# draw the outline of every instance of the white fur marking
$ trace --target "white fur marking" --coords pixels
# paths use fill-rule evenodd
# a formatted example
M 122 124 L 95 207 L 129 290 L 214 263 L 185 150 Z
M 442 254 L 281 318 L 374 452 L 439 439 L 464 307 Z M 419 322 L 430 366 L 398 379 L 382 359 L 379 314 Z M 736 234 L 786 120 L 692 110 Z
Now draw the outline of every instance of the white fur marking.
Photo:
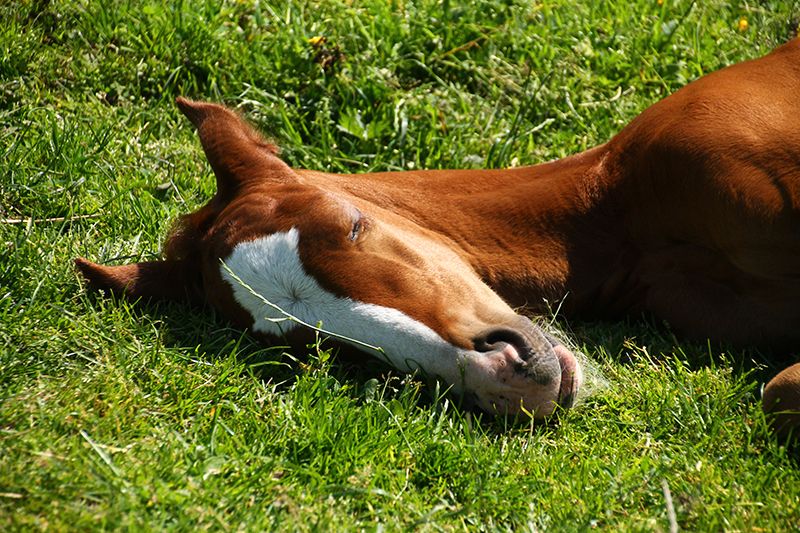
M 390 364 L 403 371 L 420 370 L 429 375 L 438 375 L 454 385 L 461 381 L 457 364 L 468 352 L 450 345 L 430 328 L 395 309 L 337 297 L 326 291 L 304 271 L 298 252 L 299 232 L 295 227 L 288 231 L 274 234 L 237 245 L 224 263 L 245 283 L 266 299 L 303 321 L 315 325 L 321 322 L 322 328 L 347 337 L 365 341 L 383 348 Z M 254 331 L 279 336 L 298 326 L 295 322 L 268 320 L 285 318 L 281 313 L 257 298 L 222 269 L 220 274 L 232 286 L 235 300 L 254 317 Z

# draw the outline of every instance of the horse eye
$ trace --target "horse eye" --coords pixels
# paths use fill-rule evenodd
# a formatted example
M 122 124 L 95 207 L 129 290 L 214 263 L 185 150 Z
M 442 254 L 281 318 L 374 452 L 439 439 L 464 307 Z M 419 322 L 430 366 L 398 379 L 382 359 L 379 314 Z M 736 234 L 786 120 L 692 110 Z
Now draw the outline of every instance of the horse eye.
M 362 229 L 362 222 L 363 221 L 359 220 L 354 223 L 349 238 L 350 241 L 355 241 L 358 237 Z

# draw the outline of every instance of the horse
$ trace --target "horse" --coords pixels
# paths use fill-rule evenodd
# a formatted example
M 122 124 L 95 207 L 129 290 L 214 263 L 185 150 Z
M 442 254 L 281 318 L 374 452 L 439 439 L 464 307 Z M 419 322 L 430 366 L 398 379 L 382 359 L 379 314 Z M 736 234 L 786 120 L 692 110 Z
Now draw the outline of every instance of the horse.
M 397 369 L 438 378 L 486 412 L 542 418 L 572 406 L 585 387 L 585 366 L 563 337 L 529 319 L 559 300 L 564 317 L 616 318 L 633 313 L 654 315 L 682 336 L 780 350 L 790 350 L 800 339 L 800 43 L 796 38 L 761 58 L 733 65 L 698 79 L 646 109 L 608 142 L 563 159 L 525 167 L 484 170 L 435 170 L 342 174 L 288 167 L 275 147 L 235 112 L 221 105 L 178 98 L 177 105 L 194 126 L 216 178 L 216 193 L 204 207 L 180 218 L 166 241 L 162 260 L 106 267 L 78 257 L 76 264 L 91 288 L 109 290 L 129 297 L 207 302 L 234 323 L 268 342 L 304 343 L 320 329 L 344 344 L 382 357 Z M 800 391 L 799 380 L 789 390 Z

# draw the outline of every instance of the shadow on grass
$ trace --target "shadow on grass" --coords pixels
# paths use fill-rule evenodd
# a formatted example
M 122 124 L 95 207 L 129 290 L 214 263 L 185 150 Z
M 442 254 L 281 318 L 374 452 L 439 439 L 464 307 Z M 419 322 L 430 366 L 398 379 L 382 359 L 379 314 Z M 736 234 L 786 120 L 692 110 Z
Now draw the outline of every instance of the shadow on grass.
M 406 383 L 414 381 L 419 392 L 414 399 L 417 409 L 444 412 L 456 422 L 477 428 L 489 434 L 501 435 L 516 430 L 548 431 L 557 427 L 564 413 L 559 413 L 543 421 L 537 420 L 534 424 L 527 416 L 493 416 L 479 410 L 470 398 L 448 392 L 446 384 L 417 375 L 405 374 L 377 358 L 334 340 L 322 338 L 301 348 L 291 348 L 288 342 L 281 345 L 269 345 L 247 331 L 233 326 L 226 321 L 210 306 L 196 306 L 175 302 L 153 302 L 144 300 L 128 303 L 133 319 L 139 322 L 147 321 L 159 330 L 159 343 L 179 352 L 188 361 L 200 361 L 210 363 L 234 356 L 254 378 L 270 384 L 278 392 L 287 392 L 305 374 L 321 371 L 343 385 L 351 399 L 360 402 L 371 400 L 379 388 L 381 401 L 389 402 L 403 396 Z M 92 303 L 108 297 L 100 294 L 87 293 L 88 302 Z M 118 297 L 112 297 L 113 305 L 124 305 Z
M 778 372 L 800 359 L 800 353 L 772 351 L 748 347 L 737 347 L 724 342 L 680 339 L 667 325 L 648 315 L 628 317 L 612 322 L 606 321 L 571 321 L 569 325 L 570 335 L 586 348 L 601 347 L 617 364 L 630 365 L 641 359 L 643 352 L 654 362 L 667 362 L 674 358 L 683 361 L 693 370 L 704 368 L 729 368 L 737 375 L 749 375 L 760 381 L 767 381 Z

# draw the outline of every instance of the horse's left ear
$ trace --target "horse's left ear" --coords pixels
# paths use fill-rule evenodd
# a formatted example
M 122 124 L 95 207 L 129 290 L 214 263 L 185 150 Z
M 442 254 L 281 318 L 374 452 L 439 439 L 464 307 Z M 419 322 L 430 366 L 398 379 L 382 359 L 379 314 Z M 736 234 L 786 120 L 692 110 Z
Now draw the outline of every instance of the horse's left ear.
M 185 260 L 170 260 L 136 263 L 117 266 L 106 266 L 97 264 L 78 257 L 74 263 L 86 280 L 89 287 L 95 290 L 108 290 L 119 295 L 123 295 L 132 300 L 145 299 L 185 301 L 193 301 L 199 299 L 198 282 L 196 275 L 196 264 L 193 269 Z
M 178 96 L 176 100 L 177 106 L 196 128 L 207 158 L 217 178 L 217 190 L 219 195 L 224 198 L 235 192 L 239 185 L 247 181 L 256 180 L 277 180 L 283 182 L 298 179 L 291 170 L 278 156 L 278 147 L 267 141 L 235 112 L 219 104 L 193 101 Z

